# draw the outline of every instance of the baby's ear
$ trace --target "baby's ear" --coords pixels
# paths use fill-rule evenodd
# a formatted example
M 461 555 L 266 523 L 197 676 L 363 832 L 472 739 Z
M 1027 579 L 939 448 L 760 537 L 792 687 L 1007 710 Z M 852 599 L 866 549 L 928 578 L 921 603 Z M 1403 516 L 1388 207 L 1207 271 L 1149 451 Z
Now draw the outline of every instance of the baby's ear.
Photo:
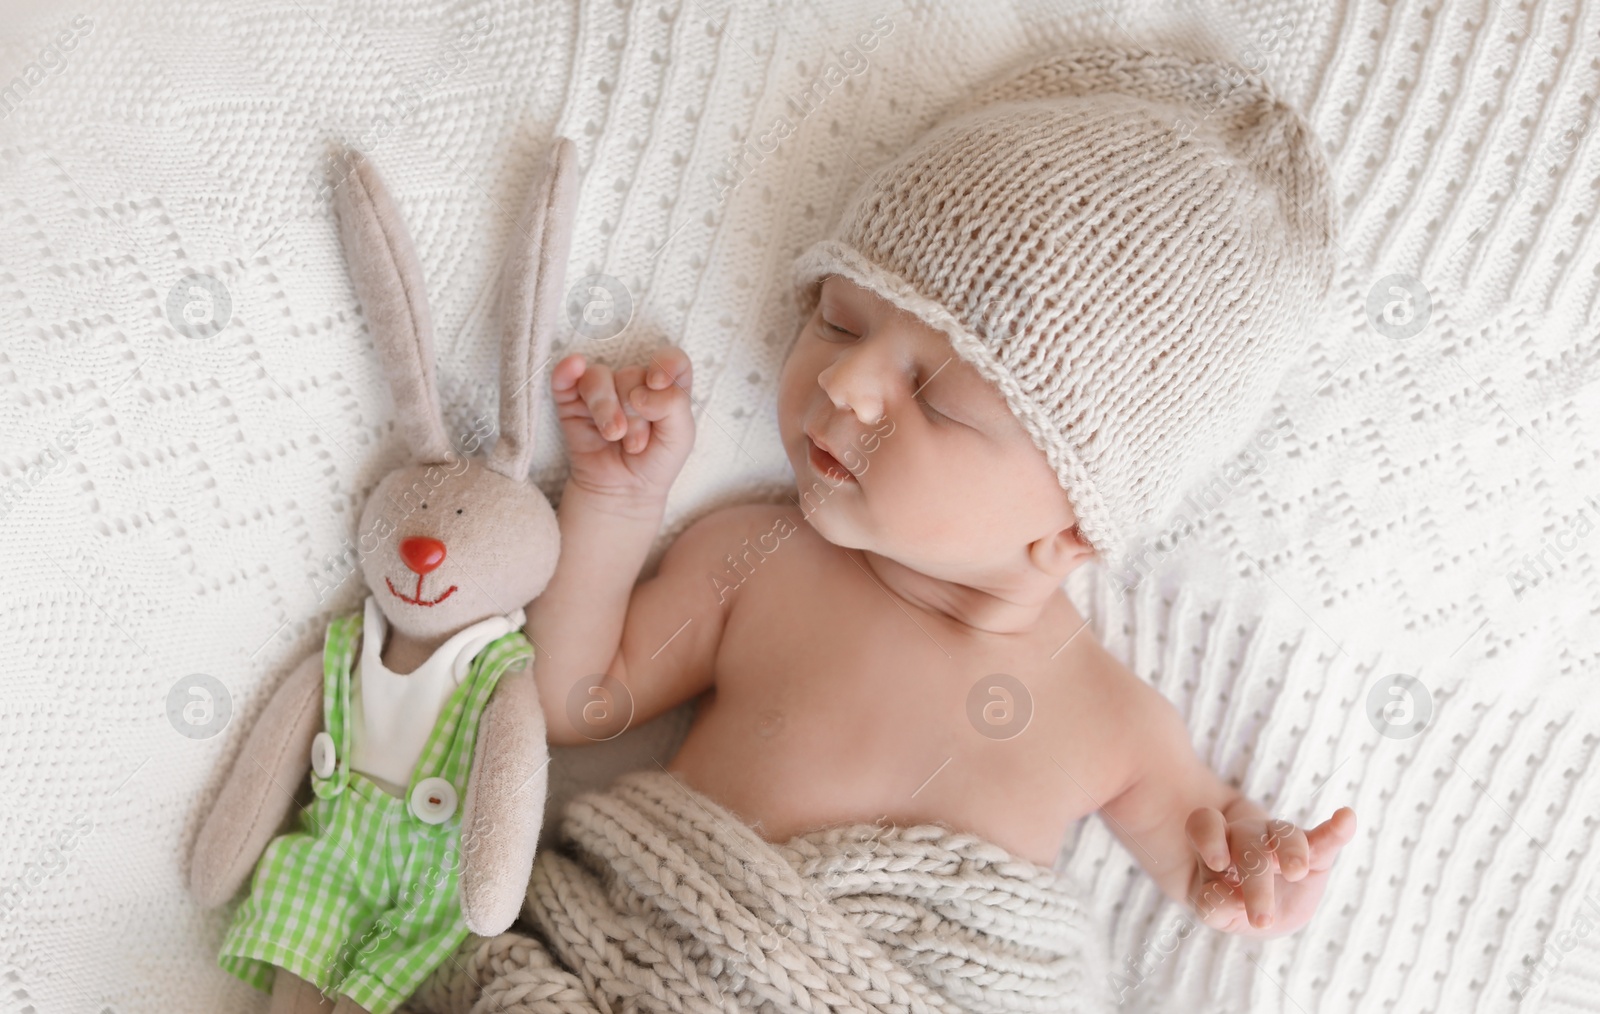
M 1085 539 L 1081 531 L 1081 524 L 1075 523 L 1069 531 L 1072 537 L 1082 549 L 1088 558 L 1098 558 L 1098 554 L 1094 546 Z
M 1075 523 L 1070 527 L 1061 529 L 1050 535 L 1035 541 L 1030 547 L 1030 557 L 1039 569 L 1055 577 L 1063 579 L 1079 566 L 1094 558 L 1095 552 L 1092 546 L 1083 539 L 1079 525 Z
M 1080 524 L 1074 523 L 1073 527 L 1067 530 L 1067 536 L 1076 548 L 1076 560 L 1070 565 L 1073 569 L 1083 564 L 1099 558 L 1099 554 L 1094 546 L 1086 540 L 1082 533 Z

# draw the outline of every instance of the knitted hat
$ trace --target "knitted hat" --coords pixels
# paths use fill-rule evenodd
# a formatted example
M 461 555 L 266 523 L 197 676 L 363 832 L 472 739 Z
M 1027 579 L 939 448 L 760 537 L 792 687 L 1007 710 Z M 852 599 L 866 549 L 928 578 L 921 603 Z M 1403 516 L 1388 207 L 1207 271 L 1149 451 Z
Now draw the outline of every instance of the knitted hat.
M 859 186 L 830 235 L 806 249 L 795 261 L 795 294 L 803 318 L 814 312 L 824 275 L 841 274 L 948 335 L 956 352 L 998 387 L 1067 490 L 1083 536 L 1105 562 L 1119 559 L 1141 535 L 1168 517 L 1187 489 L 1237 451 L 1260 418 L 1330 285 L 1337 214 L 1329 171 L 1310 126 L 1259 78 L 1221 60 L 1098 47 L 1032 62 L 979 92 Z

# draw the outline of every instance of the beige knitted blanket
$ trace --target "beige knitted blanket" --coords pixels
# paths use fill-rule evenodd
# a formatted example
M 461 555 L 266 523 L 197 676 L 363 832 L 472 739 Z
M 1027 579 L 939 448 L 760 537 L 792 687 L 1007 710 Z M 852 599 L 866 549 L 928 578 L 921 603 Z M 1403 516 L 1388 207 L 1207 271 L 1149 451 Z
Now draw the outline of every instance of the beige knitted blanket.
M 607 791 L 577 796 L 565 809 L 557 844 L 539 853 L 519 931 L 488 939 L 473 936 L 410 1002 L 412 1014 L 568 1014 L 628 1011 L 719 1012 L 1074 1012 L 1104 1009 L 1106 958 L 1067 878 L 972 835 L 936 826 L 850 825 L 812 832 L 777 846 L 766 842 L 725 809 L 662 769 L 623 774 Z

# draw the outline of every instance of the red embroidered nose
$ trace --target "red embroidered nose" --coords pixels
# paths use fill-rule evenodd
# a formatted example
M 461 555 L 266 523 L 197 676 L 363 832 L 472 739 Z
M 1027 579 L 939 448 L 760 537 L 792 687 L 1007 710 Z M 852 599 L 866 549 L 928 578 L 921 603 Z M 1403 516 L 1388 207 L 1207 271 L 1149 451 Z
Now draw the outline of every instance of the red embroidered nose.
M 424 537 L 410 537 L 401 541 L 399 548 L 400 556 L 408 568 L 419 575 L 424 575 L 435 569 L 444 561 L 446 554 L 445 546 L 440 540 Z

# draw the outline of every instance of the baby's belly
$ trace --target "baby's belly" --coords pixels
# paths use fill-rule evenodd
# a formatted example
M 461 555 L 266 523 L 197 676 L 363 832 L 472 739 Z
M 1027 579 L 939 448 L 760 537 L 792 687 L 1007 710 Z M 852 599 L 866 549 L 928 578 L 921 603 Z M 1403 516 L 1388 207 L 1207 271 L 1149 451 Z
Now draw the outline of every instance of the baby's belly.
M 1083 815 L 1060 786 L 1017 778 L 1008 763 L 996 766 L 991 743 L 967 743 L 945 729 L 901 715 L 898 722 L 883 722 L 876 716 L 853 720 L 846 709 L 808 710 L 776 707 L 732 708 L 717 702 L 714 694 L 700 704 L 693 727 L 667 769 L 727 809 L 766 840 L 779 843 L 812 829 L 853 823 L 907 825 L 939 823 L 980 836 L 1041 865 L 1053 864 L 1071 820 Z M 1021 765 L 1040 774 L 1052 766 L 1046 761 Z
M 883 815 L 877 776 L 859 755 L 854 766 L 857 777 L 842 784 L 837 770 L 838 750 L 828 751 L 825 734 L 794 728 L 796 717 L 773 708 L 754 717 L 753 722 L 734 721 L 710 702 L 702 702 L 694 724 L 667 769 L 729 810 L 769 841 L 782 841 L 811 828 L 855 821 L 873 822 Z M 808 738 L 817 744 L 811 750 L 800 747 Z

